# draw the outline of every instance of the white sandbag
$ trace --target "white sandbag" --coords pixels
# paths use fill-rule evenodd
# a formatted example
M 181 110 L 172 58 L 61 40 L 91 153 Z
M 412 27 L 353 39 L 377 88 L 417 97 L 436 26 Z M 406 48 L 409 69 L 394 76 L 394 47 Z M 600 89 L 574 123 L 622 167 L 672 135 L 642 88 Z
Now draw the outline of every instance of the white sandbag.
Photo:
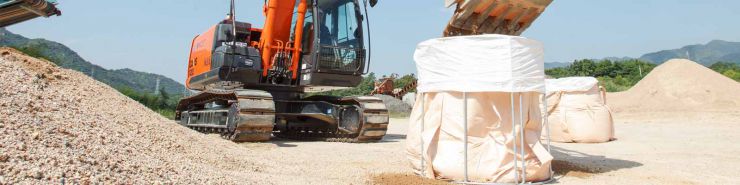
M 578 92 L 587 91 L 598 85 L 598 80 L 593 77 L 565 77 L 567 78 L 551 79 L 546 79 L 546 86 L 547 94 L 555 93 L 560 92 Z
M 420 43 L 417 47 L 414 55 L 419 79 L 417 92 L 442 92 L 446 91 L 465 92 L 540 92 L 544 93 L 544 57 L 542 44 L 537 41 L 522 37 L 493 34 L 489 35 L 483 35 L 439 38 L 430 40 Z
M 598 81 L 594 78 L 590 77 L 576 77 L 578 78 L 556 79 L 547 79 L 548 122 L 550 125 L 550 141 L 561 142 L 592 143 L 607 142 L 614 139 L 614 127 L 613 123 L 612 112 L 606 104 L 605 91 L 597 85 Z M 542 135 L 546 136 L 547 132 Z
M 418 96 L 410 118 L 407 139 L 406 153 L 410 163 L 417 173 L 429 178 L 463 180 L 465 163 L 464 146 L 468 145 L 467 166 L 469 180 L 476 182 L 515 182 L 517 171 L 522 171 L 522 165 L 515 167 L 515 156 L 521 161 L 526 162 L 526 180 L 530 182 L 550 179 L 549 166 L 553 158 L 540 141 L 542 116 L 539 106 L 539 96 L 545 93 L 543 50 L 539 42 L 521 37 L 501 35 L 478 35 L 432 39 L 419 44 L 414 55 L 418 73 Z M 464 114 L 467 109 L 468 143 L 464 143 L 465 137 Z M 463 91 L 468 93 L 467 107 L 463 107 Z M 514 152 L 514 147 L 525 150 L 523 155 Z M 516 94 L 514 106 L 511 101 L 511 94 Z M 523 95 L 520 107 L 518 94 Z M 522 127 L 526 128 L 523 133 L 517 131 Z M 518 126 L 511 125 L 513 118 Z M 519 144 L 522 137 L 525 144 Z
M 514 154 L 521 161 L 523 156 L 513 153 L 514 145 L 519 151 L 524 145 L 526 166 L 526 178 L 530 183 L 549 179 L 549 168 L 553 158 L 539 140 L 542 126 L 539 105 L 539 93 L 533 92 L 523 93 L 522 103 L 523 119 L 520 119 L 519 98 L 517 94 L 514 99 L 513 114 L 510 93 L 506 92 L 480 92 L 478 93 L 468 93 L 468 118 L 468 171 L 470 180 L 477 182 L 514 182 L 515 178 L 514 165 L 515 165 Z M 416 173 L 429 178 L 462 180 L 464 176 L 464 131 L 463 94 L 458 92 L 425 93 L 426 97 L 418 96 L 409 120 L 410 125 L 406 140 L 406 151 L 407 157 Z M 525 144 L 521 146 L 518 139 L 514 139 L 512 131 L 512 115 L 517 124 L 523 120 L 525 127 Z M 519 132 L 520 126 L 516 126 L 516 138 L 523 136 Z M 422 153 L 424 158 L 424 171 L 422 171 Z M 424 132 L 420 131 L 423 122 Z M 522 169 L 520 161 L 518 170 Z

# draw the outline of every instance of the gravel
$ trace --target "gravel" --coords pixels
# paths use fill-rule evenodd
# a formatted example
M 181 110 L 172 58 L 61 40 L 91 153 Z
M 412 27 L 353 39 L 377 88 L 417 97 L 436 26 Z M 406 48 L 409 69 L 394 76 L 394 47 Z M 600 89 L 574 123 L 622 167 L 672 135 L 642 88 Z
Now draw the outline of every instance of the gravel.
M 412 107 L 413 107 L 416 101 L 416 94 L 415 92 L 412 92 L 408 93 L 402 97 L 403 101 L 404 102 Z
M 373 95 L 378 98 L 382 99 L 390 113 L 394 115 L 407 115 L 411 112 L 412 108 L 412 106 L 403 101 L 388 95 Z
M 0 184 L 52 184 L 63 183 L 86 184 L 152 184 L 168 183 L 195 184 L 219 184 L 244 183 L 267 184 L 260 179 L 270 179 L 266 173 L 256 173 L 263 164 L 258 160 L 239 157 L 249 150 L 236 144 L 217 137 L 207 136 L 180 126 L 121 94 L 114 89 L 75 71 L 59 68 L 47 61 L 35 59 L 8 48 L 0 48 L 0 116 Z

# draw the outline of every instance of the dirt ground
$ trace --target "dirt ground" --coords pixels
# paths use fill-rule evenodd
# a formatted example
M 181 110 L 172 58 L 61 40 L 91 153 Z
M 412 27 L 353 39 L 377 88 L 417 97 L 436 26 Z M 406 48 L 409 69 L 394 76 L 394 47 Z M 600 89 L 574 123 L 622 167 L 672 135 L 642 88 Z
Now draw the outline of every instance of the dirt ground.
M 740 112 L 714 112 L 693 114 L 659 113 L 629 114 L 617 114 L 616 120 L 617 140 L 601 144 L 572 144 L 554 143 L 553 154 L 556 158 L 554 165 L 556 172 L 556 184 L 736 184 L 740 182 L 735 176 L 740 170 L 740 157 L 734 154 L 740 152 L 740 146 L 734 142 L 740 139 L 740 133 L 735 131 L 740 128 L 736 121 L 740 118 Z M 357 144 L 314 142 L 299 142 L 279 139 L 268 143 L 246 143 L 240 145 L 250 149 L 248 155 L 252 157 L 264 157 L 282 168 L 264 170 L 294 175 L 295 183 L 302 182 L 313 184 L 429 184 L 438 182 L 418 178 L 412 176 L 403 152 L 407 119 L 392 119 L 387 138 L 381 143 Z

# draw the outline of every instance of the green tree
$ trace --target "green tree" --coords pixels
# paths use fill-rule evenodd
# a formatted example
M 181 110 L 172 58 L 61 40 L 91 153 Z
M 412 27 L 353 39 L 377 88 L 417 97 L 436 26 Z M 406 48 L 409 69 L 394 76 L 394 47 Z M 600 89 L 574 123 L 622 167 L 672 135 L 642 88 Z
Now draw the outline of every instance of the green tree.
M 604 60 L 597 63 L 596 63 L 593 76 L 613 76 L 614 68 L 613 70 L 614 66 L 613 63 L 609 60 Z
M 560 67 L 558 68 L 547 69 L 546 72 L 547 75 L 553 78 L 561 78 L 565 77 L 572 76 L 572 74 L 570 74 L 570 70 L 567 68 Z
M 734 80 L 739 81 L 740 81 L 740 73 L 739 73 L 734 70 L 727 70 L 721 74 L 723 74 L 723 75 L 728 77 Z
M 394 83 L 394 88 L 403 88 L 415 81 L 417 80 L 414 74 L 409 74 L 402 76 L 402 77 L 395 80 Z M 412 90 L 412 92 L 414 91 L 416 90 Z
M 596 65 L 594 61 L 586 59 L 582 60 L 578 60 L 573 63 L 569 67 L 572 72 L 571 73 L 577 76 L 595 76 L 595 73 Z
M 727 77 L 740 82 L 740 64 L 734 63 L 722 62 L 718 62 L 708 67 L 711 69 L 717 72 L 722 74 Z
M 611 92 L 627 90 L 638 82 L 657 65 L 638 60 L 613 61 L 607 60 L 595 61 L 586 59 L 584 60 L 577 60 L 569 66 L 565 67 L 555 68 L 546 70 L 546 75 L 556 78 L 560 78 L 574 76 L 589 76 L 596 77 L 607 90 Z

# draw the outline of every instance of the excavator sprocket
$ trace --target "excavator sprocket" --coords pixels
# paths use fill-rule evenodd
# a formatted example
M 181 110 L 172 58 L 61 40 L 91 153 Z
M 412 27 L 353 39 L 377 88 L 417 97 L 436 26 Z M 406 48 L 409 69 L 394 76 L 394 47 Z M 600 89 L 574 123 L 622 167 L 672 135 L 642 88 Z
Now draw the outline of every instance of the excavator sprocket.
M 380 98 L 369 96 L 362 96 L 358 97 L 348 97 L 338 98 L 326 97 L 313 100 L 325 101 L 339 105 L 350 107 L 344 111 L 339 119 L 339 128 L 302 127 L 294 127 L 289 125 L 274 134 L 279 137 L 297 140 L 340 142 L 353 143 L 376 142 L 381 140 L 386 133 L 389 121 L 389 115 L 386 106 Z M 342 129 L 343 127 L 352 128 L 354 129 Z
M 273 130 L 275 117 L 275 107 L 271 94 L 265 91 L 253 90 L 208 90 L 192 96 L 182 99 L 178 105 L 176 118 L 180 124 L 200 132 L 207 133 L 214 133 L 219 134 L 223 137 L 236 142 L 253 142 L 268 141 Z M 219 105 L 216 107 L 208 107 L 208 105 Z

